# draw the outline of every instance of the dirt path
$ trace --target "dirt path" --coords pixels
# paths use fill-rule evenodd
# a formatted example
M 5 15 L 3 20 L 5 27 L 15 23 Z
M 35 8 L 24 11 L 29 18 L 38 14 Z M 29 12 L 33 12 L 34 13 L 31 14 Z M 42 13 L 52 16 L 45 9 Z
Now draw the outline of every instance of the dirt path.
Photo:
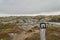
M 37 30 L 34 31 L 36 32 L 27 33 L 23 32 L 20 34 L 14 36 L 13 40 L 23 40 L 28 37 L 32 36 L 32 34 L 40 32 Z

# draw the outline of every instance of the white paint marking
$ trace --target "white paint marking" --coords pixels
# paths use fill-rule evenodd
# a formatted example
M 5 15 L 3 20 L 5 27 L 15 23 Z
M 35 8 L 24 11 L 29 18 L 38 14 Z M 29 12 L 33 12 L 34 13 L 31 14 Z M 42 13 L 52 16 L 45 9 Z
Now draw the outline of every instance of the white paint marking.
M 46 40 L 45 33 L 46 29 L 41 29 L 40 34 L 40 36 L 41 40 Z

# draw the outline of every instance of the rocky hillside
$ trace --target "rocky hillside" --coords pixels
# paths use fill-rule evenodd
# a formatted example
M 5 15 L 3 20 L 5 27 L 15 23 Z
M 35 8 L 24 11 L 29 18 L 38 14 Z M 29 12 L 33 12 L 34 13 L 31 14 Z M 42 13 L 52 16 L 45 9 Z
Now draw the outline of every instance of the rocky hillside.
M 0 25 L 1 23 L 4 24 L 13 23 L 17 25 L 19 27 L 24 27 L 22 28 L 27 30 L 30 29 L 30 28 L 35 26 L 39 26 L 39 23 L 42 22 L 60 22 L 60 15 L 56 16 L 16 16 L 4 17 L 0 17 Z
M 59 16 L 10 16 L 10 17 L 0 17 L 0 40 L 11 40 L 12 39 L 12 40 L 17 40 L 18 39 L 18 40 L 40 40 L 40 35 L 39 35 L 40 34 L 40 27 L 39 27 L 40 22 L 60 22 L 60 15 Z M 51 40 L 51 37 L 48 37 L 53 35 L 53 40 L 56 40 L 54 39 L 54 36 L 56 37 L 56 39 L 60 40 L 57 37 L 59 37 L 60 38 L 60 36 L 58 36 L 59 35 L 60 30 L 59 30 L 60 28 L 57 28 L 58 30 L 56 31 L 56 28 L 53 27 L 53 28 L 51 28 L 50 29 L 49 28 L 47 29 L 48 31 L 47 32 L 48 34 L 51 34 L 51 35 L 47 35 L 47 37 L 48 39 L 47 40 Z M 56 32 L 56 34 L 55 35 L 53 35 L 54 33 L 53 32 Z M 51 34 L 51 31 L 53 30 L 52 34 Z M 52 27 L 51 25 L 47 25 L 49 26 Z M 57 37 L 56 36 L 57 35 Z M 25 38 L 23 39 L 23 38 Z M 24 35 L 24 36 L 23 36 Z M 49 39 L 50 38 L 50 39 Z

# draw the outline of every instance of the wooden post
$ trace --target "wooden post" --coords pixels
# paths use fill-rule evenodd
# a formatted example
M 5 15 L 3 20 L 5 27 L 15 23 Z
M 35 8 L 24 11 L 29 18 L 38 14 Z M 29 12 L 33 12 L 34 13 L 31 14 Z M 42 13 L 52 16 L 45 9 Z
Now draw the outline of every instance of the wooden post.
M 42 40 L 46 40 L 45 34 L 46 28 L 46 23 L 40 23 L 40 39 Z

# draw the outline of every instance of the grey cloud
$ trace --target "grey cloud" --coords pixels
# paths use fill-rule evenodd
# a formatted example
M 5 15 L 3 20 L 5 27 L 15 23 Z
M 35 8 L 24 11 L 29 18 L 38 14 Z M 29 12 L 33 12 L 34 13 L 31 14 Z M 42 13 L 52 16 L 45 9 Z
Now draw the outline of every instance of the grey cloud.
M 60 11 L 60 0 L 0 0 L 0 12 L 3 13 L 8 13 L 6 14 L 11 13 L 11 14 L 14 13 L 33 13 L 46 12 L 51 12 Z

